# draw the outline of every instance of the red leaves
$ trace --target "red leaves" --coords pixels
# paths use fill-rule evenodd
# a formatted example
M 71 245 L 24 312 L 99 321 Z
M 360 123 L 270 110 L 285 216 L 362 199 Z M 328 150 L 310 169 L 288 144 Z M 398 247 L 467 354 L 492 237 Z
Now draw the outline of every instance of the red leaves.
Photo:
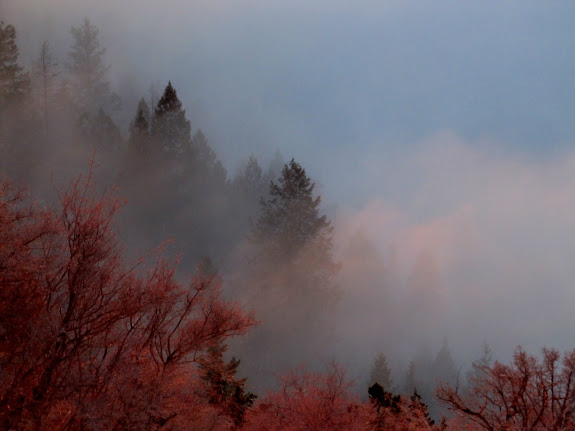
M 2 372 L 0 387 L 0 429 L 157 429 L 169 423 L 189 427 L 192 423 L 229 424 L 229 420 L 203 399 L 194 362 L 207 353 L 208 347 L 222 342 L 228 337 L 244 333 L 254 322 L 238 306 L 223 300 L 217 279 L 196 278 L 185 287 L 175 279 L 173 266 L 161 259 L 149 267 L 144 276 L 139 268 L 126 267 L 113 226 L 113 219 L 120 205 L 118 200 L 105 194 L 97 195 L 89 177 L 78 179 L 60 198 L 60 209 L 56 211 L 43 210 L 25 203 L 22 192 L 8 185 L 0 186 L 0 365 Z M 204 405 L 191 414 L 190 407 Z M 204 412 L 208 419 L 198 416 L 198 412 Z
M 350 392 L 350 382 L 346 379 L 344 370 L 336 364 L 331 364 L 326 374 L 316 374 L 303 371 L 289 373 L 281 379 L 281 388 L 277 391 L 269 394 L 249 413 L 245 430 L 264 431 L 300 431 L 315 430 L 319 431 L 356 430 L 365 430 L 368 418 L 368 407 L 361 404 Z

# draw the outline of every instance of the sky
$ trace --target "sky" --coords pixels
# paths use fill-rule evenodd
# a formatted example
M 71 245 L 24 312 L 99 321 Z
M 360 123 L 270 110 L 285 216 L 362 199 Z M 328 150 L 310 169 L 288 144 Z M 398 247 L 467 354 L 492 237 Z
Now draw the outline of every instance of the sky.
M 366 232 L 386 261 L 396 246 L 405 279 L 420 253 L 432 252 L 439 272 L 444 296 L 441 326 L 434 327 L 436 339 L 447 335 L 452 345 L 472 356 L 486 339 L 504 357 L 519 343 L 536 350 L 545 345 L 566 349 L 573 346 L 575 289 L 575 144 L 575 1 L 501 0 L 372 1 L 166 0 L 162 2 L 143 0 L 0 0 L 0 19 L 15 25 L 24 61 L 36 55 L 44 38 L 61 47 L 69 46 L 69 26 L 79 25 L 85 15 L 99 28 L 114 88 L 122 94 L 129 119 L 139 97 L 172 81 L 187 110 L 193 129 L 201 127 L 231 174 L 252 153 L 267 161 L 278 151 L 301 162 L 315 180 L 327 210 L 337 226 L 336 237 L 339 249 L 359 230 Z M 375 320 L 360 316 L 351 305 L 342 325 L 352 334 Z M 345 295 L 363 298 L 370 306 L 369 292 L 358 289 Z

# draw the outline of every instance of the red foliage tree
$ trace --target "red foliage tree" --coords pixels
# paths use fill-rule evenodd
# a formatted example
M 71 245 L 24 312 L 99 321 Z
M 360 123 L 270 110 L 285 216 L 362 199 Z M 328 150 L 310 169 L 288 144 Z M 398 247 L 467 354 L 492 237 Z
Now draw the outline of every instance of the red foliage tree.
M 351 390 L 351 382 L 347 380 L 343 369 L 338 364 L 331 364 L 326 373 L 320 374 L 301 372 L 291 372 L 282 378 L 280 389 L 270 393 L 248 412 L 244 430 L 249 431 L 306 431 L 310 430 L 321 431 L 438 431 L 447 429 L 444 424 L 434 425 L 427 414 L 427 408 L 415 394 L 412 398 L 393 395 L 384 391 L 380 385 L 374 385 L 370 391 L 370 401 L 361 403 Z
M 196 366 L 214 346 L 219 346 L 228 337 L 244 333 L 254 322 L 238 305 L 223 300 L 218 281 L 198 276 L 185 286 L 176 280 L 174 266 L 162 259 L 149 265 L 142 261 L 132 267 L 126 266 L 113 226 L 113 219 L 119 207 L 118 200 L 106 195 L 97 195 L 90 177 L 78 179 L 60 198 L 60 209 L 55 211 L 28 204 L 21 190 L 9 184 L 0 185 L 0 399 L 0 428 L 23 430 L 89 430 L 93 429 L 152 430 L 167 426 L 171 429 L 228 429 L 232 420 L 207 401 L 203 381 Z
M 338 364 L 332 364 L 326 374 L 315 374 L 302 371 L 289 373 L 281 379 L 281 386 L 278 391 L 269 393 L 257 406 L 248 413 L 247 423 L 245 427 L 246 431 L 305 431 L 309 430 L 324 431 L 342 431 L 365 430 L 368 414 L 366 407 L 361 404 L 357 398 L 350 393 L 350 382 L 346 379 L 344 370 Z
M 565 431 L 575 429 L 575 350 L 565 353 L 563 357 L 555 350 L 544 349 L 540 360 L 518 348 L 510 365 L 505 365 L 497 362 L 492 366 L 476 364 L 476 371 L 471 379 L 472 389 L 463 393 L 456 387 L 442 385 L 438 390 L 438 397 L 456 416 L 453 422 L 461 429 L 497 431 L 525 431 L 529 430 L 544 431 Z

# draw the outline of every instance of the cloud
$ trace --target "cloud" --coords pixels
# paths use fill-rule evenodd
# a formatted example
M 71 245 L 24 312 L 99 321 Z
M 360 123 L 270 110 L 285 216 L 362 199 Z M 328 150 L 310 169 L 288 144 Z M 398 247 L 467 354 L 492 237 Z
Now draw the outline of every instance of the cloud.
M 432 253 L 440 277 L 443 300 L 440 319 L 424 330 L 431 340 L 447 334 L 458 350 L 468 355 L 485 339 L 494 344 L 500 354 L 509 355 L 516 344 L 526 344 L 530 347 L 555 346 L 567 348 L 572 340 L 566 329 L 575 324 L 570 304 L 575 300 L 573 285 L 575 271 L 572 259 L 575 253 L 575 152 L 547 160 L 501 154 L 488 142 L 482 146 L 462 139 L 449 131 L 431 136 L 418 144 L 416 149 L 398 161 L 395 171 L 384 171 L 365 185 L 373 197 L 363 207 L 342 209 L 338 221 L 338 243 L 345 245 L 359 229 L 379 247 L 384 263 L 392 246 L 399 258 L 402 283 L 392 288 L 407 291 L 406 282 L 419 255 L 425 252 Z M 387 199 L 385 193 L 378 194 L 375 183 L 403 184 L 400 199 Z M 404 310 L 409 314 L 416 315 L 425 309 L 416 309 L 423 304 L 415 303 L 415 309 Z M 365 163 L 377 163 L 378 158 L 371 154 Z M 407 188 L 402 177 L 412 178 Z M 366 304 L 373 299 L 365 296 Z M 382 325 L 386 318 L 382 313 Z

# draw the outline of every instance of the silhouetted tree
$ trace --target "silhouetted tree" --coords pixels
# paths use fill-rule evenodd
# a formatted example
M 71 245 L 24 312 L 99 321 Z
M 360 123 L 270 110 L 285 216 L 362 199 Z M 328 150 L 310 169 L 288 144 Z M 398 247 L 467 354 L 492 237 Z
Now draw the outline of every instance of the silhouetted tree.
M 144 98 L 139 101 L 136 114 L 130 126 L 129 147 L 134 156 L 141 155 L 150 151 L 149 144 L 150 146 L 150 110 Z
M 224 360 L 223 355 L 227 349 L 226 345 L 220 345 L 211 347 L 207 356 L 200 361 L 200 367 L 202 371 L 202 378 L 208 383 L 208 396 L 209 402 L 221 410 L 233 420 L 235 427 L 239 429 L 243 423 L 247 409 L 253 405 L 256 395 L 245 390 L 246 379 L 240 379 L 236 378 L 237 371 L 240 361 L 233 357 L 228 361 Z
M 33 168 L 35 156 L 33 152 L 33 145 L 37 140 L 39 133 L 40 125 L 37 121 L 29 103 L 30 85 L 29 73 L 18 63 L 19 51 L 16 41 L 16 31 L 14 26 L 0 21 L 0 172 L 21 176 L 24 172 L 29 173 Z
M 260 215 L 250 236 L 250 241 L 256 246 L 257 260 L 272 273 L 277 273 L 280 268 L 288 266 L 291 277 L 297 277 L 291 286 L 288 278 L 284 280 L 285 288 L 296 290 L 301 295 L 313 292 L 327 292 L 333 288 L 332 280 L 339 269 L 332 256 L 332 237 L 333 227 L 325 215 L 320 215 L 319 208 L 321 196 L 314 196 L 314 185 L 299 163 L 292 159 L 283 169 L 278 183 L 270 182 L 269 197 L 261 200 Z
M 191 129 L 190 122 L 186 119 L 185 112 L 174 88 L 170 82 L 169 82 L 155 108 L 151 122 L 151 135 L 155 151 L 160 154 L 181 158 L 190 156 L 191 146 Z
M 29 75 L 18 62 L 19 52 L 16 42 L 16 31 L 14 26 L 9 24 L 7 25 L 0 21 L 0 111 L 6 108 L 9 103 L 20 101 L 29 93 L 30 87 L 30 79 Z
M 36 83 L 36 87 L 39 91 L 40 100 L 41 99 L 44 135 L 47 135 L 48 131 L 49 115 L 49 105 L 53 100 L 57 91 L 56 78 L 59 74 L 58 65 L 53 55 L 48 41 L 44 41 L 41 47 L 39 55 L 34 64 L 33 73 Z

